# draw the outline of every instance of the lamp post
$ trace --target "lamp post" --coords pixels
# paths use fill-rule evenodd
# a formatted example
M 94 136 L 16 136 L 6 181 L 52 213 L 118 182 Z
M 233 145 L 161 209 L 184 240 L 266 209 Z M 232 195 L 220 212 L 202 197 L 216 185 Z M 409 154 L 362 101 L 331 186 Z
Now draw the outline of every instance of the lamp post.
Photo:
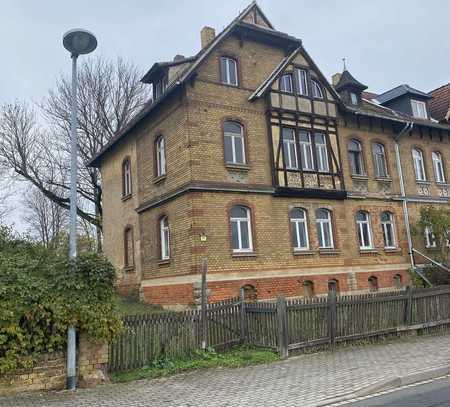
M 77 154 L 78 156 L 77 144 L 77 59 L 79 55 L 87 54 L 95 50 L 97 46 L 97 41 L 94 35 L 87 30 L 79 29 L 74 29 L 65 33 L 63 37 L 63 46 L 71 53 L 72 63 L 72 89 L 71 100 L 70 131 L 71 150 L 70 173 L 70 207 L 69 230 L 69 258 L 73 268 L 77 254 L 76 240 L 77 220 Z M 76 333 L 75 329 L 72 325 L 68 330 L 67 345 L 67 388 L 73 391 L 76 387 Z

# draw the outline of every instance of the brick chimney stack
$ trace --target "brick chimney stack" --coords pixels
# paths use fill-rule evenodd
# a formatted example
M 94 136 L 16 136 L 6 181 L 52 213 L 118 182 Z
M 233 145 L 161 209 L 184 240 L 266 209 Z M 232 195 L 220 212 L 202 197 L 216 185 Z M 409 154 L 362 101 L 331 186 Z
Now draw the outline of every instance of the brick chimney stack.
M 206 26 L 201 30 L 201 45 L 202 49 L 206 47 L 208 45 L 214 40 L 215 36 L 215 32 L 214 28 L 213 28 Z

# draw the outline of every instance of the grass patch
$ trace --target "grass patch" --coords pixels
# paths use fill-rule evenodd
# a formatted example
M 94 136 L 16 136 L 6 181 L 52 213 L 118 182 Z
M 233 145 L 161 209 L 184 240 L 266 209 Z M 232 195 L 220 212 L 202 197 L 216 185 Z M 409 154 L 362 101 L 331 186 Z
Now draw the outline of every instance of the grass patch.
M 128 296 L 128 297 L 116 295 L 115 300 L 117 305 L 118 311 L 121 316 L 130 315 L 140 315 L 165 312 L 161 306 L 143 303 L 139 301 L 136 297 L 132 296 Z
M 111 379 L 114 382 L 127 382 L 135 380 L 170 376 L 179 373 L 198 369 L 224 367 L 229 368 L 236 368 L 265 363 L 269 363 L 279 360 L 278 354 L 272 351 L 265 349 L 240 346 L 231 349 L 230 351 L 223 353 L 218 353 L 211 349 L 205 352 L 199 351 L 194 354 L 190 358 L 173 360 L 167 359 L 161 359 L 153 361 L 150 365 L 139 369 L 123 372 L 111 373 Z

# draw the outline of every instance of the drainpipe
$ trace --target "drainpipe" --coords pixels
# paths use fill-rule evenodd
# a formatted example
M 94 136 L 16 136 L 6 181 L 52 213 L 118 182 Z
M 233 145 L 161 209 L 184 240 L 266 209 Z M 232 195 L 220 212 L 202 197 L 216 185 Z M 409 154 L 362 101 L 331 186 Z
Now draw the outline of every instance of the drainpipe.
M 407 133 L 411 130 L 413 126 L 413 122 L 408 122 L 404 127 L 398 134 L 394 134 L 396 161 L 400 183 L 400 190 L 403 210 L 404 222 L 406 230 L 407 239 L 408 243 L 408 251 L 412 270 L 418 274 L 426 282 L 431 286 L 432 285 L 428 279 L 421 273 L 416 270 L 413 251 L 414 251 L 412 242 L 408 208 L 403 174 L 400 155 L 399 141 L 403 135 Z

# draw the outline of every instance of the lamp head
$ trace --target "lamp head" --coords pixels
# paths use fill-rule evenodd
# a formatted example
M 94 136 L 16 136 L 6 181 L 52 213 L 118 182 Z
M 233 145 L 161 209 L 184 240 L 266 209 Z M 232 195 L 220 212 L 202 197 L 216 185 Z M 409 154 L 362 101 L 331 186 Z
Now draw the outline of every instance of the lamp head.
M 95 50 L 97 46 L 97 40 L 95 36 L 90 32 L 86 30 L 82 29 L 72 29 L 65 33 L 63 37 L 63 45 L 73 56 L 77 56 L 83 54 L 87 54 Z

